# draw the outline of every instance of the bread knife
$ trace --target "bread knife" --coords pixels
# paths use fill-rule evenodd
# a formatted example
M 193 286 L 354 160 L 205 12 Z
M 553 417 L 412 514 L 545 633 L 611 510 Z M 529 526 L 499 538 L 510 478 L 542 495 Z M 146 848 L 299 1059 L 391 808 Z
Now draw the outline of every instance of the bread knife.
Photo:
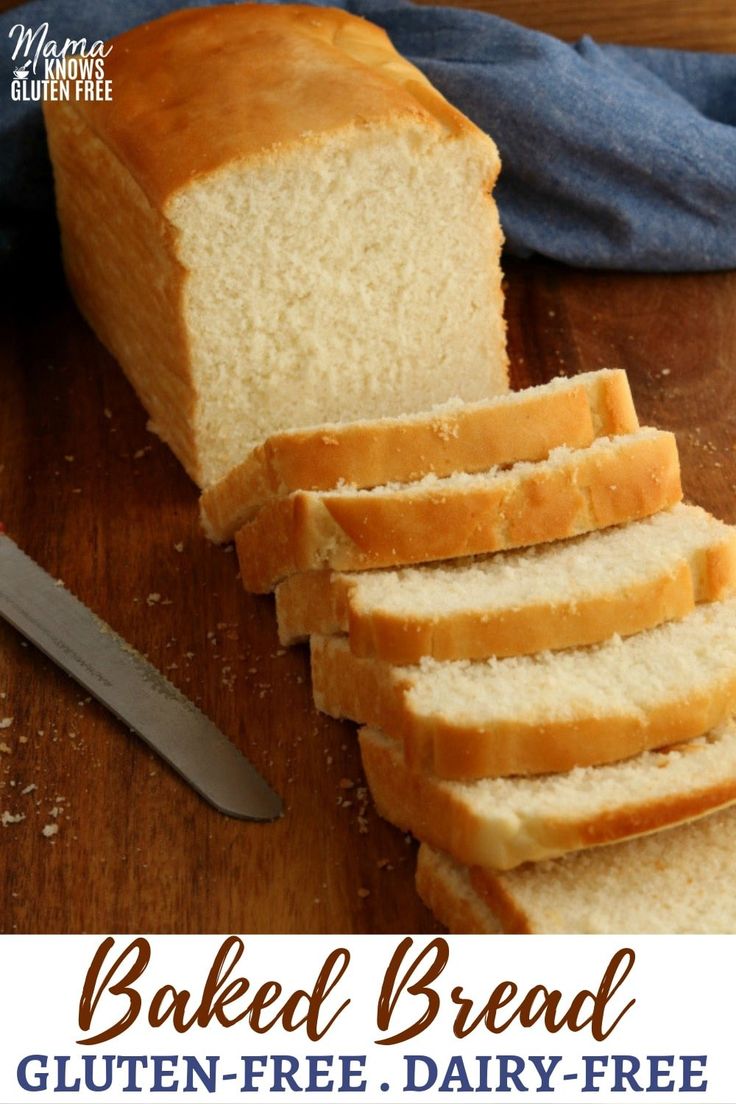
M 208 802 L 228 816 L 258 821 L 271 821 L 282 814 L 281 800 L 234 744 L 156 669 L 62 585 L 56 581 L 20 549 L 0 528 L 0 615 L 139 736 Z

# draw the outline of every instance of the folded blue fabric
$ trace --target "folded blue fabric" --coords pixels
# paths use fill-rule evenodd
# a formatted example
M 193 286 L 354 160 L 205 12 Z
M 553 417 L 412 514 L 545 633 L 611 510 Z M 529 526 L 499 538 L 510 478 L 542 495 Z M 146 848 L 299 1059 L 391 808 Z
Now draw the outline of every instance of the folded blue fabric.
M 488 14 L 449 8 L 419 7 L 405 0 L 338 0 L 335 4 L 384 26 L 399 51 L 412 59 L 444 94 L 496 140 L 504 165 L 496 192 L 508 249 L 523 256 L 535 252 L 578 266 L 660 271 L 736 268 L 736 56 L 598 45 L 587 37 L 572 46 Z M 38 104 L 14 104 L 6 91 L 0 99 L 0 133 L 4 155 L 0 172 L 0 246 L 22 248 L 24 232 L 52 210 L 52 192 Z M 0 16 L 0 38 L 5 44 L 8 90 L 12 66 L 8 34 L 15 23 L 34 28 L 47 20 L 50 38 L 104 38 L 177 8 L 207 6 L 208 0 L 36 0 Z

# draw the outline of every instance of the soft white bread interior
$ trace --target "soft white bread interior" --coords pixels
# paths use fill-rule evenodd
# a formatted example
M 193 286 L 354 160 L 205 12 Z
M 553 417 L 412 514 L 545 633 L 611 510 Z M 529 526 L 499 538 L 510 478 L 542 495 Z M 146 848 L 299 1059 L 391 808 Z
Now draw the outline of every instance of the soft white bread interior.
M 81 311 L 124 369 L 150 413 L 153 427 L 172 447 L 196 482 L 206 486 L 233 468 L 251 448 L 278 430 L 304 424 L 411 412 L 454 397 L 473 401 L 508 388 L 499 257 L 502 236 L 491 190 L 500 166 L 494 143 L 445 101 L 420 72 L 397 54 L 382 29 L 340 10 L 307 6 L 239 4 L 177 12 L 117 37 L 105 65 L 115 93 L 112 102 L 44 103 L 66 270 Z
M 358 656 L 373 656 L 398 665 L 418 663 L 425 655 L 440 660 L 514 655 L 599 642 L 614 634 L 628 635 L 689 612 L 697 602 L 719 600 L 736 590 L 736 528 L 716 520 L 699 507 L 680 504 L 649 518 L 570 540 L 486 557 L 362 573 L 316 572 L 295 575 L 282 582 L 275 592 L 280 641 L 286 646 L 314 634 L 348 633 L 351 651 Z
M 580 449 L 556 448 L 546 460 L 473 474 L 459 473 L 442 479 L 432 475 L 411 484 L 390 484 L 370 490 L 342 488 L 324 492 L 295 491 L 286 498 L 271 500 L 235 535 L 241 574 L 246 589 L 261 593 L 273 589 L 282 579 L 298 572 L 318 569 L 359 570 L 432 561 L 536 544 L 569 537 L 650 515 L 679 501 L 682 494 L 676 441 L 672 434 L 645 427 L 632 434 L 596 439 L 590 447 Z
M 312 673 L 315 702 L 322 711 L 379 727 L 401 740 L 410 766 L 429 766 L 441 777 L 463 779 L 557 772 L 626 758 L 646 750 L 702 735 L 726 718 L 736 706 L 736 599 L 697 606 L 688 616 L 623 639 L 618 637 L 591 647 L 500 659 L 442 662 L 429 659 L 414 667 L 398 667 L 353 655 L 344 637 L 312 638 Z
M 639 426 L 625 371 L 604 369 L 475 403 L 449 402 L 420 413 L 401 417 L 326 424 L 276 434 L 250 452 L 238 466 L 203 492 L 200 505 L 203 528 L 212 540 L 228 540 L 266 501 L 299 490 L 329 490 L 341 485 L 368 488 L 394 482 L 407 483 L 431 474 L 442 477 L 458 472 L 479 472 L 494 466 L 544 459 L 555 446 L 586 447 L 597 437 L 633 433 Z
M 365 728 L 359 733 L 364 772 L 377 809 L 384 818 L 463 863 L 503 869 L 653 832 L 707 814 L 736 801 L 736 723 L 731 717 L 707 736 L 609 765 L 581 768 L 555 775 L 482 780 L 463 783 L 439 779 L 427 770 L 412 771 L 407 768 L 400 743 L 375 729 Z
M 423 900 L 445 926 L 455 933 L 561 934 L 566 933 L 596 934 L 675 933 L 723 934 L 736 932 L 736 810 L 728 809 L 685 825 L 638 839 L 578 853 L 502 873 L 478 867 L 469 869 L 424 844 L 419 850 L 416 887 Z

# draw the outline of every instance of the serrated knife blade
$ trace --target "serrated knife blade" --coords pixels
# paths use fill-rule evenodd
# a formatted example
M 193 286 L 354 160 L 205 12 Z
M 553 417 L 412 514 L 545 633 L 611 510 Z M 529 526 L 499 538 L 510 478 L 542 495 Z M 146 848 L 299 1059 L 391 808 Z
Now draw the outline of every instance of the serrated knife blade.
M 236 746 L 155 668 L 82 603 L 23 552 L 6 533 L 0 530 L 0 615 L 135 732 L 208 802 L 229 816 L 259 821 L 271 821 L 282 814 L 282 802 Z

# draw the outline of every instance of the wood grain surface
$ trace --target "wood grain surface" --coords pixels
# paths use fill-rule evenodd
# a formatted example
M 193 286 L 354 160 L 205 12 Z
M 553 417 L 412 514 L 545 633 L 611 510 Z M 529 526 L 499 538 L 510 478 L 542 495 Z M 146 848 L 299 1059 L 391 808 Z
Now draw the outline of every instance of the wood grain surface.
M 690 0 L 452 0 L 452 6 L 484 10 L 570 42 L 588 34 L 600 42 L 721 52 L 736 51 L 736 4 L 731 0 L 702 0 L 694 3 Z M 432 3 L 436 0 L 416 0 L 420 3 Z
M 413 888 L 414 845 L 376 817 L 364 792 L 353 726 L 320 717 L 311 706 L 306 649 L 281 650 L 276 639 L 272 599 L 247 596 L 240 587 L 234 553 L 208 544 L 198 530 L 195 490 L 165 446 L 147 432 L 145 415 L 119 370 L 82 321 L 62 285 L 56 285 L 30 313 L 5 314 L 0 335 L 0 514 L 13 538 L 190 695 L 255 762 L 286 799 L 286 816 L 276 825 L 254 825 L 227 819 L 208 807 L 134 737 L 8 627 L 0 624 L 0 716 L 14 719 L 0 734 L 0 811 L 24 818 L 0 829 L 3 931 L 340 932 L 435 931 Z M 687 493 L 730 522 L 736 520 L 736 274 L 671 276 L 584 273 L 537 261 L 507 263 L 508 320 L 515 386 L 541 382 L 557 374 L 613 365 L 628 369 L 642 418 L 677 432 Z
M 604 0 L 442 0 L 448 5 L 484 10 L 569 41 L 574 41 L 586 33 L 602 42 L 723 52 L 736 51 L 736 4 L 731 0 Z M 0 0 L 0 12 L 21 6 L 26 0 Z M 421 3 L 435 3 L 437 0 L 417 0 Z M 56 34 L 62 33 L 54 26 Z

